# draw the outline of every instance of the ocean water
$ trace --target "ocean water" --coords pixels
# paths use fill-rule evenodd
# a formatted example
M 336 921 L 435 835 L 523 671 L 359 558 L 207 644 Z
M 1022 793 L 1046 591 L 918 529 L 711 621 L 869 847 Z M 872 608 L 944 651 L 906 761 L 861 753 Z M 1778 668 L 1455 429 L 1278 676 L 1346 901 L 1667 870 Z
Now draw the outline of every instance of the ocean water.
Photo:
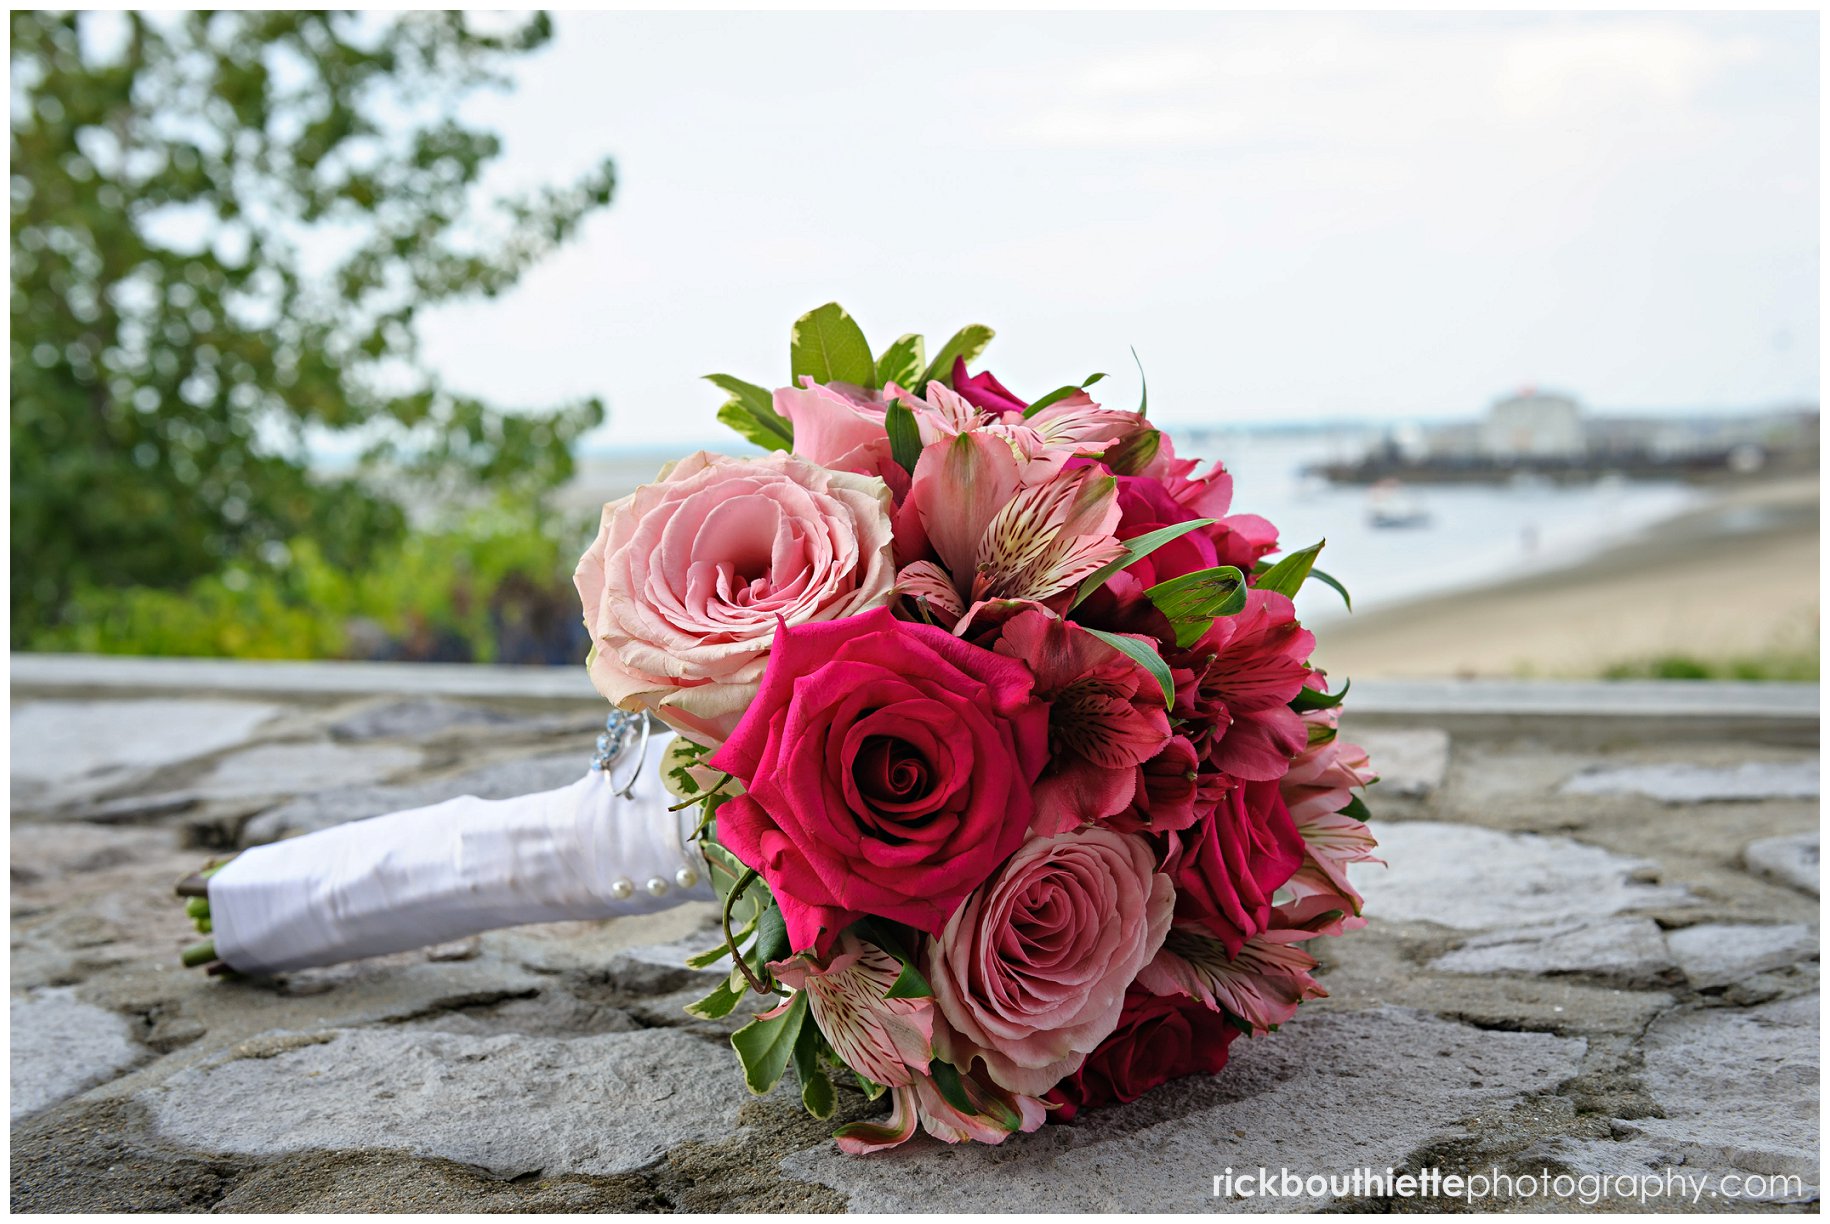
M 1349 587 L 1356 609 L 1374 608 L 1564 565 L 1626 540 L 1700 503 L 1704 495 L 1683 484 L 1604 482 L 1584 487 L 1529 485 L 1417 488 L 1409 492 L 1432 515 L 1427 526 L 1379 529 L 1369 524 L 1366 489 L 1333 486 L 1300 473 L 1307 464 L 1356 455 L 1361 438 L 1323 434 L 1292 436 L 1239 431 L 1176 441 L 1179 455 L 1224 460 L 1235 481 L 1233 512 L 1259 514 L 1275 524 L 1287 549 L 1328 540 L 1318 564 Z M 685 443 L 676 448 L 596 449 L 580 455 L 578 478 L 560 499 L 570 510 L 592 510 L 654 478 L 661 465 L 697 447 Z M 1304 620 L 1320 624 L 1346 614 L 1338 594 L 1312 581 L 1298 598 Z M 744 453 L 748 447 L 726 444 L 725 453 Z
M 1317 564 L 1347 585 L 1357 609 L 1384 607 L 1433 594 L 1483 585 L 1568 564 L 1633 538 L 1652 526 L 1700 504 L 1705 495 L 1685 484 L 1606 481 L 1576 488 L 1537 484 L 1412 488 L 1408 494 L 1431 515 L 1426 526 L 1381 528 L 1370 525 L 1366 489 L 1334 486 L 1301 474 L 1304 465 L 1341 455 L 1339 440 L 1237 433 L 1179 444 L 1177 453 L 1224 461 L 1235 480 L 1233 512 L 1259 514 L 1278 526 L 1283 545 L 1296 549 L 1326 538 L 1327 543 Z M 1298 598 L 1304 620 L 1320 624 L 1346 614 L 1337 593 L 1313 581 Z

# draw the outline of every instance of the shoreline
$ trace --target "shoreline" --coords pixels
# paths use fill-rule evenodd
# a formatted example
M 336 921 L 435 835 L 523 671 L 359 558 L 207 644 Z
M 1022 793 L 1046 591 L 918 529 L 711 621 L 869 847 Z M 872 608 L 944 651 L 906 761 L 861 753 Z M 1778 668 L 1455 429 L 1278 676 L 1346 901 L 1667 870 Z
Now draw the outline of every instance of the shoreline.
M 1448 591 L 1319 622 L 1316 662 L 1335 675 L 1346 677 L 1596 677 L 1612 666 L 1680 655 L 1712 663 L 1776 654 L 1816 658 L 1818 649 L 1819 480 L 1814 475 L 1759 482 L 1720 491 L 1705 503 L 1562 566 L 1539 567 L 1496 583 Z

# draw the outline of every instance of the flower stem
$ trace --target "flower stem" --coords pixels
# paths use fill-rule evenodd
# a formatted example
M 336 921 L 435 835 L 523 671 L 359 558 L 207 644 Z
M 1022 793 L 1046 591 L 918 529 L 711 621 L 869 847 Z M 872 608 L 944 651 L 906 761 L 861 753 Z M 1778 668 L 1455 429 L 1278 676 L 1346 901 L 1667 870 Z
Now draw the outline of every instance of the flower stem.
M 189 969 L 207 964 L 218 959 L 213 939 L 195 944 L 185 949 L 181 956 L 182 964 Z

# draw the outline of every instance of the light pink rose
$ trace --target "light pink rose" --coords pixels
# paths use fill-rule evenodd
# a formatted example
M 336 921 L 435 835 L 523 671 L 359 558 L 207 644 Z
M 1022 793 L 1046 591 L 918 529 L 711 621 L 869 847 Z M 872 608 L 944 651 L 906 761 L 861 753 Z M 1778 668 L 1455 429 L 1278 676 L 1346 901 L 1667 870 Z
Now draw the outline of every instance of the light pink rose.
M 935 1051 L 965 1072 L 979 1059 L 991 1081 L 1012 1092 L 1039 1097 L 1075 1069 L 1117 1026 L 1128 987 L 1161 946 L 1169 928 L 1175 898 L 1169 879 L 1157 873 L 1153 853 L 1143 838 L 1091 827 L 1025 843 L 996 875 L 964 903 L 929 947 L 929 976 L 943 1022 L 935 1027 Z
M 715 746 L 726 738 L 757 690 L 778 627 L 838 619 L 885 604 L 893 586 L 889 490 L 880 479 L 825 469 L 786 452 L 742 460 L 698 452 L 664 471 L 658 481 L 605 506 L 599 533 L 573 575 L 595 649 L 588 668 L 597 691 L 622 709 L 650 711 L 687 736 Z

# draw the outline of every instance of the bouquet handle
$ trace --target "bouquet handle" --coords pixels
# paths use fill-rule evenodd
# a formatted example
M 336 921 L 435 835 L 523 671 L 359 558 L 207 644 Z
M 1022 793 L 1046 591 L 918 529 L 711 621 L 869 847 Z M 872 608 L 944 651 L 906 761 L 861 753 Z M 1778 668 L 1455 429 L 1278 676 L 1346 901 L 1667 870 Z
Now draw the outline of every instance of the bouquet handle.
M 247 850 L 203 880 L 215 957 L 240 973 L 271 974 L 422 947 L 509 926 L 645 914 L 713 896 L 700 855 L 689 844 L 691 811 L 676 812 L 656 770 L 640 768 L 628 784 L 619 787 L 602 755 L 589 773 L 569 787 L 497 801 L 462 796 L 431 806 L 374 817 Z

